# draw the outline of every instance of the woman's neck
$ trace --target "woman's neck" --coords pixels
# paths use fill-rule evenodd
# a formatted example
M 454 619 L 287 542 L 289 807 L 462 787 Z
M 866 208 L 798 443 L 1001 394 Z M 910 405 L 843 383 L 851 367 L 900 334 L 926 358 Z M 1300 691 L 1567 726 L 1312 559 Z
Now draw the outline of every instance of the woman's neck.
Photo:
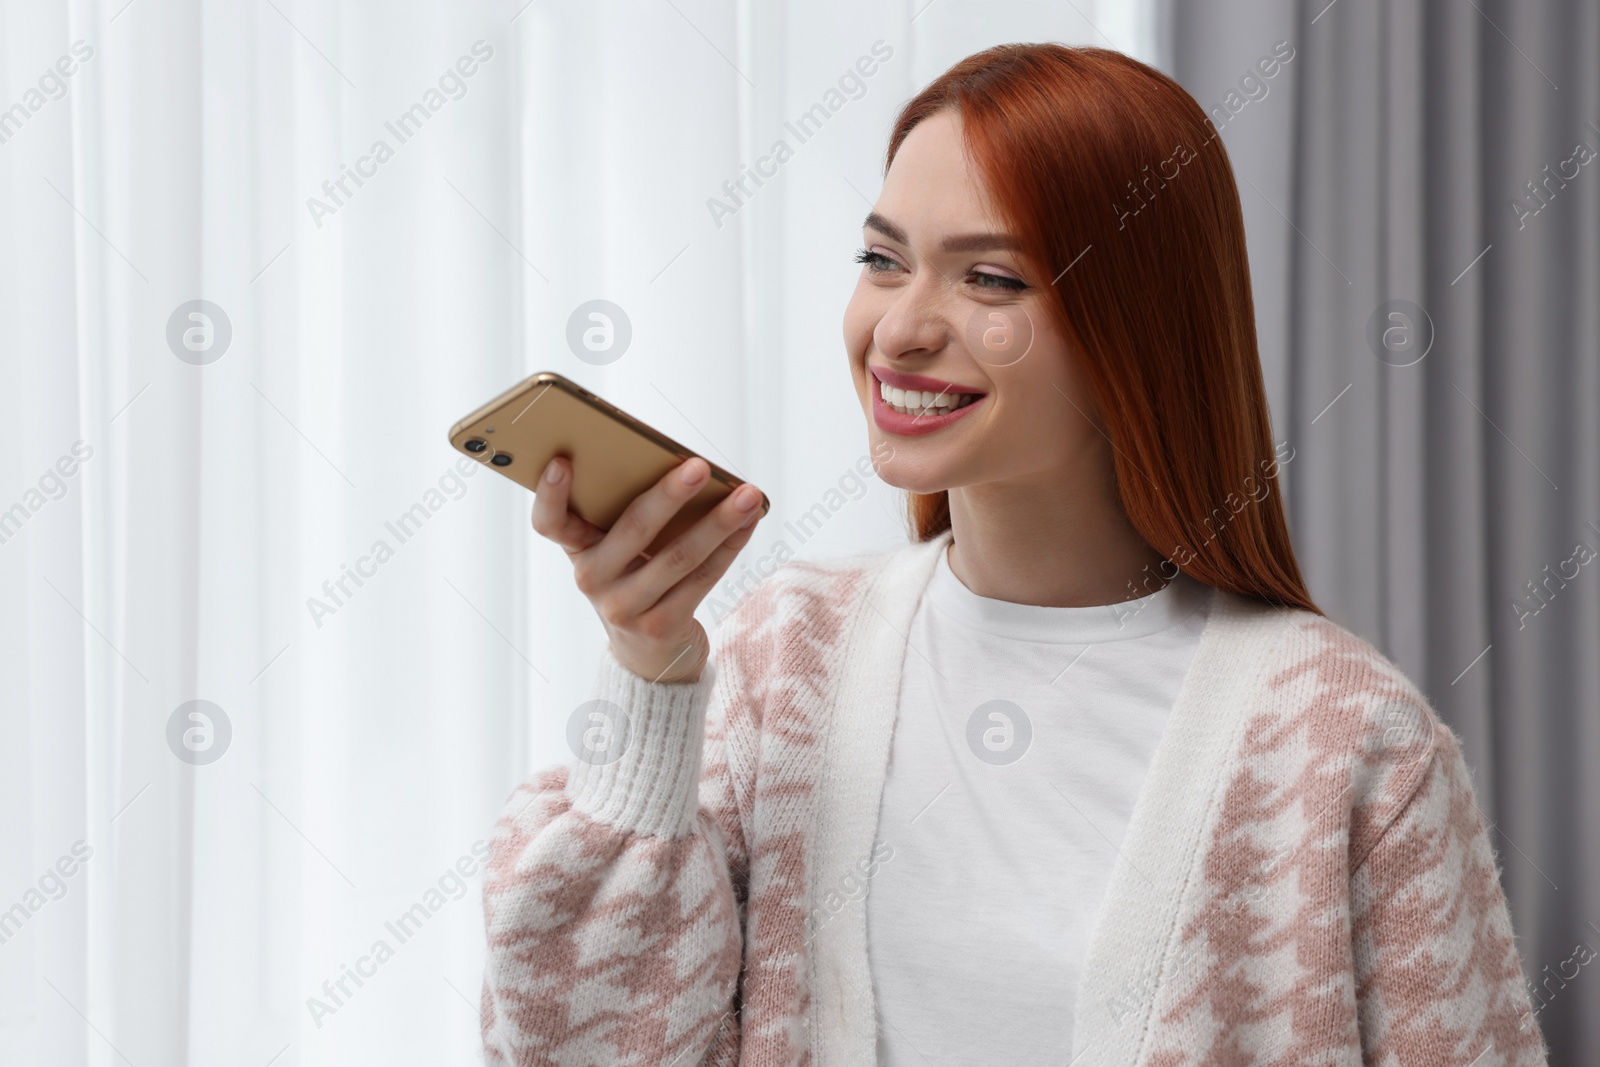
M 1118 603 L 1158 591 L 1174 573 L 1174 567 L 1136 532 L 1123 509 L 1109 463 L 1089 465 L 1094 473 L 1106 472 L 1110 477 L 1074 477 L 1060 470 L 1044 470 L 1013 479 L 950 489 L 949 494 L 953 542 L 948 554 L 951 569 L 966 587 L 981 596 L 1023 604 L 1066 607 L 1091 606 Z

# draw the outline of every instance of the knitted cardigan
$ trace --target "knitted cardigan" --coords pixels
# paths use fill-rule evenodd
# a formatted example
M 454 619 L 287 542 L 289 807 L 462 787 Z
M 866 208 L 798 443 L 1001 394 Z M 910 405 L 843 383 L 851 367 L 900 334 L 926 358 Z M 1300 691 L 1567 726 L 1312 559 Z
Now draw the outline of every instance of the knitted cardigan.
M 876 1062 L 876 1018 L 868 962 L 864 894 L 881 855 L 874 841 L 910 622 L 949 531 L 925 543 L 823 563 L 788 561 L 765 579 L 712 634 L 712 655 L 697 683 L 652 684 L 603 654 L 594 695 L 620 708 L 615 759 L 584 759 L 538 774 L 515 789 L 497 824 L 483 890 L 489 954 L 481 1006 L 486 1062 L 521 1065 L 867 1065 Z M 1547 1063 L 1492 850 L 1457 737 L 1400 671 L 1368 643 L 1314 613 L 1273 607 L 1220 590 L 1134 808 L 1089 944 L 1063 1064 L 1162 1067 L 1305 1065 L 1397 1067 L 1530 1067 Z

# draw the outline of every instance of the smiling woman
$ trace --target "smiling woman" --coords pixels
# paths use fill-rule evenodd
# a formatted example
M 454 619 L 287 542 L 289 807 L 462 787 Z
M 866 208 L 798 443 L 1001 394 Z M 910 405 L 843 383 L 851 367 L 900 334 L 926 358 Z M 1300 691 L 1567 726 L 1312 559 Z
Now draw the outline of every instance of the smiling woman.
M 1204 542 L 1184 568 L 1205 584 L 1286 606 L 1315 610 L 1293 557 L 1280 498 L 1275 494 L 1232 525 L 1225 537 L 1208 540 L 1204 519 L 1274 451 L 1256 342 L 1242 216 L 1222 142 L 1206 138 L 1205 112 L 1175 83 L 1125 56 L 1092 50 L 1054 52 L 1020 47 L 972 56 L 937 80 L 904 110 L 890 138 L 886 187 L 865 231 L 888 241 L 861 253 L 868 266 L 846 318 L 847 341 L 854 356 L 869 325 L 881 357 L 869 365 L 880 381 L 893 366 L 925 364 L 941 350 L 926 338 L 961 333 L 968 319 L 990 306 L 1010 307 L 1034 332 L 1033 357 L 1003 364 L 976 354 L 967 373 L 969 392 L 998 394 L 959 431 L 900 451 L 888 480 L 906 477 L 918 539 L 926 540 L 950 526 L 949 486 L 992 464 L 1058 487 L 1071 481 L 1060 465 L 1089 463 L 1115 474 L 1115 489 L 1102 482 L 1099 504 L 1125 515 L 1138 539 L 1165 553 Z M 1195 145 L 1182 182 L 1171 183 L 1136 226 L 1127 226 L 1117 205 L 1145 169 L 1186 145 Z M 931 226 L 948 231 L 937 246 L 902 217 L 913 204 Z M 903 428 L 881 419 L 873 425 L 890 434 Z M 962 458 L 949 470 L 941 454 L 954 451 Z
M 878 476 L 909 494 L 913 543 L 891 551 L 778 566 L 709 638 L 692 615 L 754 528 L 730 503 L 645 561 L 643 549 L 706 475 L 692 459 L 639 496 L 609 533 L 590 527 L 566 508 L 569 465 L 554 460 L 538 493 L 533 528 L 562 545 L 610 637 L 593 693 L 626 721 L 625 743 L 529 779 L 510 798 L 494 834 L 484 893 L 489 947 L 482 1031 L 490 1062 L 742 1064 L 1090 1064 L 1186 1067 L 1220 1063 L 1545 1063 L 1491 848 L 1458 740 L 1415 686 L 1374 647 L 1320 615 L 1300 579 L 1279 496 L 1255 477 L 1277 469 L 1255 338 L 1242 220 L 1229 162 L 1198 104 L 1165 75 L 1113 51 L 1042 44 L 993 47 L 961 61 L 903 107 L 890 138 L 886 179 L 864 225 L 861 275 L 844 314 L 843 340 Z M 1182 175 L 1128 227 L 1117 207 L 1125 188 L 1182 142 L 1197 146 Z

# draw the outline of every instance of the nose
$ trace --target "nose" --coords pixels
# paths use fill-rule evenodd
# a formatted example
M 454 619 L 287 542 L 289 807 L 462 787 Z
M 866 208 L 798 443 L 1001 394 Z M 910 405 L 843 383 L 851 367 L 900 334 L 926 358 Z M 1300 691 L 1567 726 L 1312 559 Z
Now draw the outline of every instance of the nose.
M 910 283 L 895 290 L 892 302 L 873 329 L 873 344 L 886 357 L 897 360 L 913 355 L 938 352 L 948 344 L 951 333 L 944 311 L 939 277 L 926 267 L 914 275 Z

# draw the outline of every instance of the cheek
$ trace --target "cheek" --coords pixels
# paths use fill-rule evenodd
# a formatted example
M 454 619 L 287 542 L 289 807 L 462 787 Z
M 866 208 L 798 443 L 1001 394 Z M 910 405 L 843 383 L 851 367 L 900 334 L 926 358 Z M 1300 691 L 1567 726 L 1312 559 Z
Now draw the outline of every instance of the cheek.
M 846 307 L 843 319 L 843 332 L 849 354 L 853 357 L 860 357 L 870 345 L 874 329 L 882 314 L 877 293 L 869 283 L 859 280 Z
M 1091 436 L 1098 436 L 1092 420 L 1096 407 L 1066 342 L 1055 330 L 1046 327 L 1039 330 L 1028 353 L 1021 361 L 1006 369 L 1001 389 L 1007 413 L 1006 423 L 1041 449 L 1051 450 L 1074 445 Z

